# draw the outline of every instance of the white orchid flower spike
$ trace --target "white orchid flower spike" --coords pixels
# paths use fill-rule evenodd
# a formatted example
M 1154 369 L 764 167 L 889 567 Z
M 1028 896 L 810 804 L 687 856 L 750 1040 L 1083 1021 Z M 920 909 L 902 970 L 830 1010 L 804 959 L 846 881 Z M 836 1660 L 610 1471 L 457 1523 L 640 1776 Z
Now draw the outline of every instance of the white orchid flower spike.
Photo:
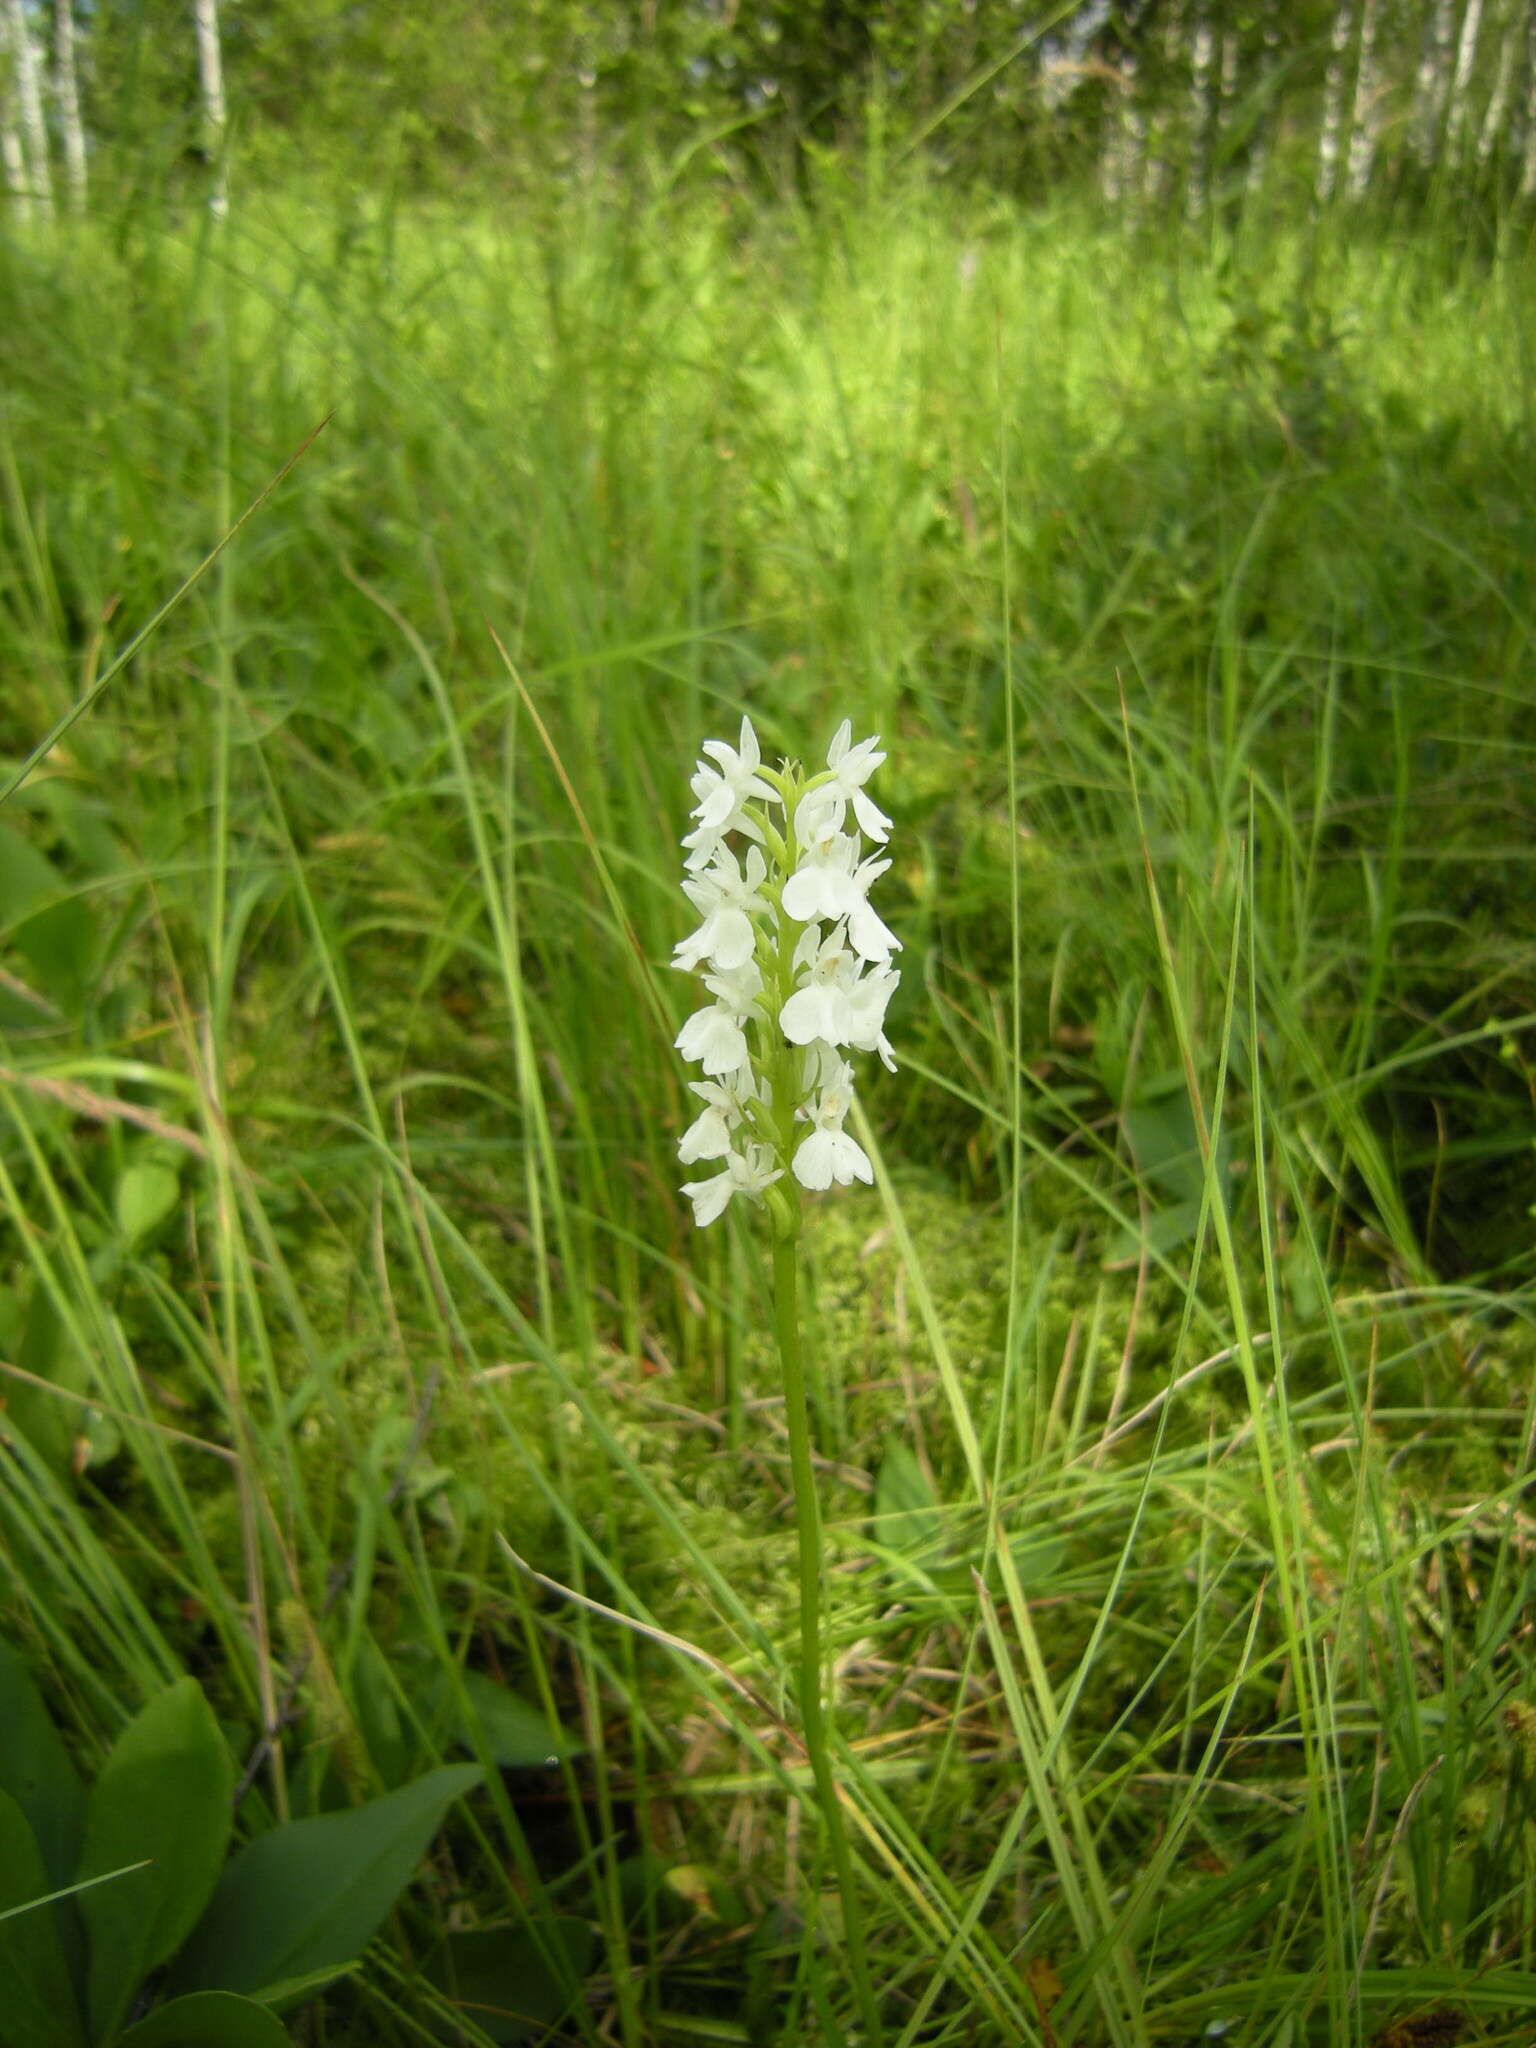
M 797 1188 L 814 1191 L 873 1179 L 872 1162 L 843 1125 L 853 1101 L 854 1077 L 847 1051 L 874 1052 L 895 1069 L 883 1021 L 900 976 L 889 962 L 902 943 L 868 902 L 871 887 L 892 866 L 889 858 L 865 857 L 863 839 L 883 848 L 892 825 L 865 791 L 869 778 L 886 758 L 875 737 L 854 743 L 849 719 L 834 734 L 823 771 L 766 767 L 751 720 L 743 718 L 737 745 L 708 740 L 691 779 L 693 825 L 682 841 L 687 856 L 684 890 L 702 922 L 675 949 L 673 965 L 702 974 L 713 1002 L 687 1019 L 675 1042 L 685 1058 L 700 1065 L 707 1079 L 689 1084 L 704 1106 L 679 1141 L 682 1162 L 719 1161 L 720 1172 L 684 1186 L 699 1226 L 716 1220 L 737 1196 L 769 1207 L 783 1235 L 797 1228 Z

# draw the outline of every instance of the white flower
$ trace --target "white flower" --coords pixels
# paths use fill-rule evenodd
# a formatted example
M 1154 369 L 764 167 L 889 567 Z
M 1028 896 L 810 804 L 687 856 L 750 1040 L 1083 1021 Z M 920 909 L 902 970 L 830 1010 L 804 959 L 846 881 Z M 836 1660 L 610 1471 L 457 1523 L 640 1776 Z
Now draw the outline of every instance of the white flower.
M 683 1185 L 681 1190 L 692 1202 L 696 1226 L 705 1226 L 723 1213 L 732 1197 L 739 1194 L 758 1201 L 764 1190 L 782 1177 L 783 1169 L 773 1166 L 774 1153 L 767 1145 L 753 1144 L 744 1153 L 732 1152 L 727 1155 L 725 1171 L 707 1180 Z
M 747 822 L 741 814 L 744 804 L 750 799 L 778 802 L 775 790 L 757 774 L 762 760 L 758 741 L 749 719 L 743 716 L 737 749 L 722 741 L 704 741 L 703 752 L 714 759 L 715 767 L 700 761 L 690 783 L 698 802 L 693 814 L 702 830 L 722 833 L 734 829 L 744 829 Z
M 870 859 L 858 864 L 859 841 L 834 829 L 824 831 L 804 848 L 799 866 L 782 890 L 784 912 L 797 921 L 847 919 L 850 942 L 861 959 L 884 962 L 901 944 L 866 900 L 870 885 L 891 866 L 890 860 Z
M 846 1042 L 855 1049 L 877 1053 L 889 1071 L 896 1072 L 894 1051 L 884 1033 L 883 1022 L 890 998 L 901 979 L 898 971 L 885 968 L 868 973 L 853 983 L 849 991 L 851 1022 Z
M 796 954 L 796 967 L 809 970 L 806 982 L 782 1005 L 779 1024 L 790 1043 L 805 1046 L 816 1040 L 878 1053 L 893 1071 L 894 1057 L 882 1029 L 886 1006 L 900 978 L 896 971 L 881 967 L 859 978 L 855 956 L 847 949 L 844 928 L 840 925 L 812 951 L 806 942 L 814 937 L 814 927 L 803 937 Z
M 833 778 L 808 792 L 796 809 L 795 828 L 798 837 L 813 838 L 824 814 L 831 814 L 833 829 L 841 829 L 845 805 L 851 802 L 858 825 L 869 839 L 882 843 L 888 838 L 891 822 L 865 793 L 862 785 L 887 756 L 878 749 L 878 735 L 851 745 L 851 721 L 843 720 L 829 747 L 827 761 Z
M 690 1090 L 707 1105 L 683 1135 L 678 1147 L 678 1157 L 684 1163 L 727 1157 L 731 1149 L 731 1135 L 746 1119 L 746 1101 L 756 1092 L 751 1066 L 745 1066 L 724 1084 L 707 1081 L 690 1083 Z
M 833 934 L 825 939 L 818 925 L 812 924 L 803 931 L 797 943 L 792 962 L 793 970 L 798 978 L 814 966 L 823 951 L 841 939 L 842 934 Z
M 853 1070 L 838 1048 L 823 1040 L 814 1040 L 805 1048 L 802 1063 L 801 1088 L 807 1098 L 822 1090 L 837 1089 L 851 1094 L 854 1080 Z M 804 1109 L 797 1114 L 808 1114 Z
M 732 969 L 722 969 L 703 975 L 704 987 L 743 1017 L 750 1015 L 763 988 L 762 976 L 755 962 L 750 960 Z
M 707 956 L 715 968 L 728 971 L 744 966 L 753 956 L 756 941 L 750 913 L 766 913 L 769 906 L 758 892 L 768 872 L 763 854 L 756 845 L 747 850 L 745 870 L 729 850 L 719 847 L 708 870 L 683 882 L 683 889 L 705 920 L 698 930 L 675 947 L 672 965 L 691 971 Z
M 860 858 L 863 835 L 883 843 L 891 826 L 864 792 L 864 783 L 885 758 L 874 737 L 852 745 L 850 721 L 843 721 L 827 753 L 828 771 L 807 791 L 807 774 L 791 764 L 769 780 L 750 721 L 743 718 L 738 746 L 710 740 L 690 782 L 695 799 L 683 887 L 701 922 L 674 950 L 674 964 L 688 972 L 700 968 L 712 1001 L 685 1022 L 674 1043 L 705 1075 L 688 1086 L 702 1106 L 678 1142 L 681 1161 L 719 1161 L 719 1172 L 683 1187 L 700 1227 L 717 1219 L 737 1194 L 756 1202 L 787 1173 L 806 1190 L 873 1181 L 872 1162 L 844 1128 L 855 1082 L 846 1049 L 873 1051 L 895 1068 L 883 1021 L 899 975 L 889 964 L 901 943 L 869 905 L 871 887 L 892 865 L 887 857 Z M 775 828 L 772 805 L 793 811 L 794 831 L 778 827 L 799 850 L 794 873 L 785 873 L 786 847 Z M 773 1121 L 774 1083 L 792 1098 L 779 1106 L 810 1130 L 797 1138 Z
M 809 1113 L 817 1128 L 797 1147 L 792 1163 L 796 1179 L 809 1190 L 823 1190 L 835 1183 L 846 1186 L 857 1180 L 870 1184 L 873 1180 L 872 1164 L 859 1144 L 841 1128 L 852 1101 L 847 1086 L 824 1088 Z
M 685 1059 L 700 1063 L 707 1074 L 718 1075 L 733 1071 L 745 1062 L 748 1056 L 747 1041 L 739 1019 L 726 1005 L 716 1005 L 696 1012 L 687 1019 L 674 1043 Z
M 740 813 L 729 828 L 706 827 L 701 825 L 685 836 L 681 842 L 688 855 L 684 870 L 691 875 L 708 866 L 724 846 L 729 829 L 760 843 L 764 837 L 760 827 L 746 813 Z
M 848 996 L 855 973 L 853 958 L 846 949 L 844 929 L 839 925 L 811 955 L 809 977 L 783 1005 L 779 1019 L 780 1027 L 791 1044 L 806 1045 L 818 1039 L 835 1046 L 847 1044 L 852 1015 Z M 817 936 L 814 926 L 803 937 L 795 957 L 797 968 L 806 966 L 807 941 Z
M 705 977 L 705 987 L 718 998 L 716 1004 L 696 1012 L 686 1020 L 674 1044 L 684 1057 L 701 1063 L 706 1074 L 716 1076 L 731 1074 L 748 1063 L 749 1051 L 743 1026 L 763 985 L 755 964 L 749 961 L 739 968 Z

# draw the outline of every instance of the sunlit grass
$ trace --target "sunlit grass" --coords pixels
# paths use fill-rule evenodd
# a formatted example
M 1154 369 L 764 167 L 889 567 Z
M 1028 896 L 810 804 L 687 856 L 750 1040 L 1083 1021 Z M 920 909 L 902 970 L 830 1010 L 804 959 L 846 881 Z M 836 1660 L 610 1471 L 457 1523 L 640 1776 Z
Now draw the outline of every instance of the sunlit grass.
M 1201 246 L 914 191 L 881 206 L 830 190 L 798 213 L 727 197 L 550 204 L 544 221 L 249 210 L 221 245 L 192 222 L 0 258 L 15 359 L 4 413 L 0 743 L 19 762 L 327 414 L 303 461 L 5 809 L 0 957 L 0 1359 L 7 1365 L 6 1611 L 86 1753 L 172 1675 L 196 1672 L 247 1769 L 243 1827 L 380 1791 L 464 1745 L 497 1759 L 462 1673 L 497 1676 L 568 1730 L 570 1755 L 491 1778 L 363 1969 L 298 2038 L 415 2042 L 445 2008 L 426 1983 L 444 1926 L 526 1925 L 558 1981 L 564 1918 L 595 1931 L 557 2040 L 834 2042 L 853 2022 L 837 1945 L 811 1937 L 795 1794 L 793 1541 L 760 1246 L 730 1224 L 696 1237 L 679 1196 L 675 848 L 696 744 L 750 708 L 768 747 L 799 754 L 846 712 L 890 748 L 881 801 L 900 819 L 901 1071 L 866 1101 L 879 1188 L 828 1205 L 813 1230 L 810 1315 L 847 1812 L 894 2042 L 1372 2041 L 1390 2020 L 1449 2009 L 1475 2039 L 1523 2041 L 1536 2000 L 1529 1623 L 1536 939 L 1531 903 L 1533 541 L 1524 277 L 1432 238 L 1355 246 L 1256 221 Z

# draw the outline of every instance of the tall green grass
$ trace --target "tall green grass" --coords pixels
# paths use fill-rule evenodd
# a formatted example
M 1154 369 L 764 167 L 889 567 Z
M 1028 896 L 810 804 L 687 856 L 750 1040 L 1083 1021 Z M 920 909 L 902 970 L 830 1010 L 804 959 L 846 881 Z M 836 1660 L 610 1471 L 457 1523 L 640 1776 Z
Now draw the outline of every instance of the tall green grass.
M 1531 288 L 1520 266 L 1423 235 L 1367 244 L 1260 220 L 1200 242 L 1123 234 L 1067 202 L 1030 215 L 917 189 L 765 210 L 735 194 L 550 198 L 544 218 L 248 207 L 220 238 L 189 218 L 0 251 L 11 362 L 0 429 L 0 747 L 21 762 L 322 420 L 312 447 L 4 809 L 0 1292 L 6 1614 L 87 1755 L 172 1674 L 200 1675 L 247 1770 L 243 1827 L 381 1790 L 465 1739 L 497 1755 L 463 1673 L 500 1676 L 569 1731 L 556 1765 L 491 1777 L 356 1978 L 294 2024 L 314 2042 L 488 2038 L 428 1984 L 445 1927 L 589 1925 L 595 1946 L 554 2040 L 839 2042 L 856 2034 L 828 1874 L 799 1857 L 792 1530 L 760 1252 L 749 1229 L 693 1234 L 676 1192 L 678 848 L 696 745 L 750 710 L 769 747 L 808 753 L 844 715 L 885 737 L 906 975 L 891 1024 L 904 1066 L 866 1101 L 879 1189 L 828 1205 L 814 1232 L 811 1309 L 845 1786 L 891 2039 L 901 2042 L 1371 2042 L 1393 2021 L 1454 2013 L 1470 2039 L 1524 2042 L 1536 2006 L 1529 1613 L 1535 976 Z

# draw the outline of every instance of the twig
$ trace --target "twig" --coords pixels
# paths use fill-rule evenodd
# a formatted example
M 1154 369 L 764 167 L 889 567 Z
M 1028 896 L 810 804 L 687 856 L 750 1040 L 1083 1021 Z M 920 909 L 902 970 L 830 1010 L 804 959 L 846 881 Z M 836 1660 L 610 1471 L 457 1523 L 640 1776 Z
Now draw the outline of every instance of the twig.
M 713 1654 L 679 1636 L 616 1610 L 539 1572 L 513 1549 L 503 1534 L 497 1532 L 497 1542 L 512 1564 L 541 1588 L 604 1619 L 671 1650 L 710 1670 L 787 1733 L 794 1733 L 756 1689 Z
M 238 1454 L 228 1447 L 214 1443 L 148 1417 L 104 1403 L 93 1396 L 59 1384 L 4 1360 L 0 1360 L 0 1372 L 54 1397 L 73 1402 L 126 1425 L 146 1427 L 164 1436 L 219 1457 L 232 1464 L 239 1464 Z
M 0 1082 L 58 1101 L 78 1114 L 96 1122 L 124 1121 L 179 1146 L 201 1159 L 209 1157 L 207 1144 L 196 1132 L 170 1123 L 145 1107 L 99 1094 L 78 1083 L 46 1075 L 28 1073 L 0 1063 Z

